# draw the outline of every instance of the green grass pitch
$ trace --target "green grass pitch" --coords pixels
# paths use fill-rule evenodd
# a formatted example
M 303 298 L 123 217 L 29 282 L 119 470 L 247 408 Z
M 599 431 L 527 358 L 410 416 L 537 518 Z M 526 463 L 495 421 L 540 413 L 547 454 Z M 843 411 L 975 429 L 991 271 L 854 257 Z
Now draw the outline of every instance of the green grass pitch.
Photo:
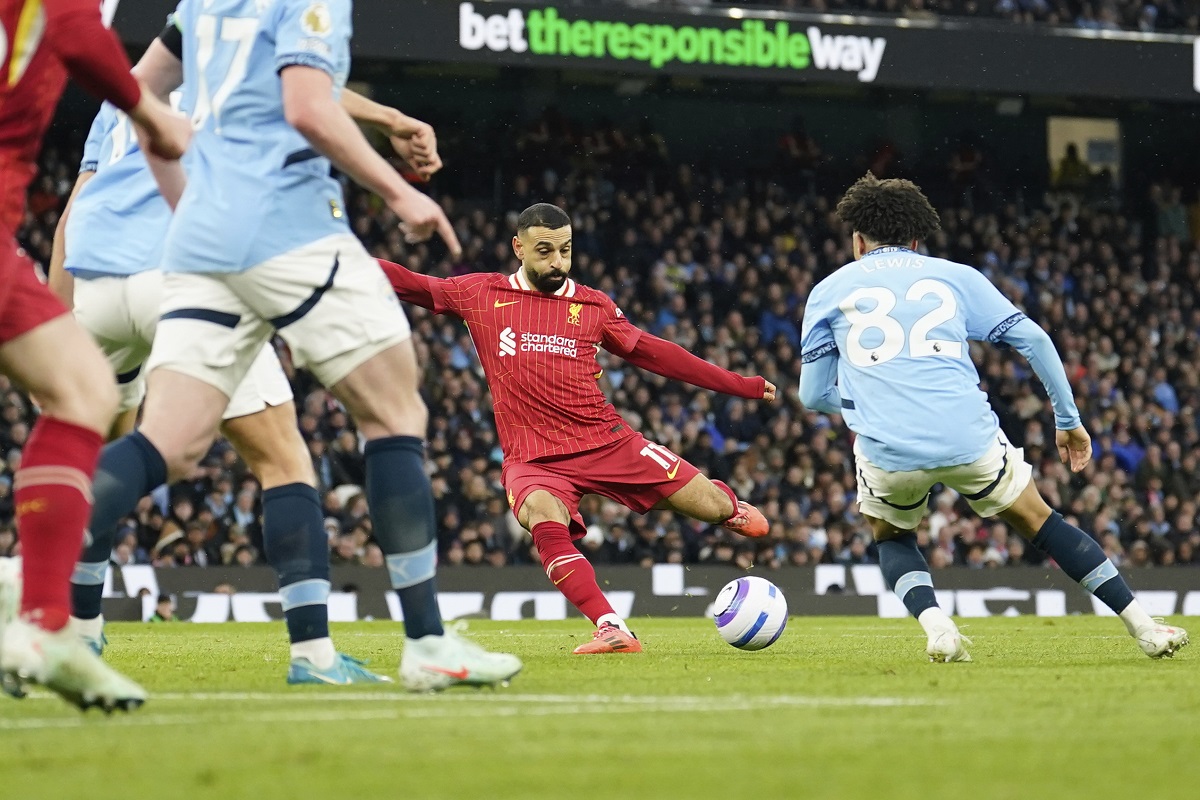
M 793 618 L 781 640 L 765 652 L 741 653 L 724 644 L 706 620 L 641 619 L 635 624 L 647 650 L 640 656 L 575 657 L 569 651 L 590 633 L 583 622 L 473 622 L 469 634 L 488 647 L 509 649 L 525 659 L 526 670 L 507 688 L 411 697 L 394 686 L 339 688 L 285 686 L 287 652 L 281 625 L 110 625 L 108 657 L 152 690 L 151 702 L 131 716 L 82 715 L 45 693 L 0 704 L 0 797 L 25 799 L 336 798 L 757 798 L 1194 798 L 1200 794 L 1200 646 L 1158 663 L 1145 658 L 1113 618 L 966 620 L 974 664 L 929 664 L 920 628 L 912 620 Z M 403 628 L 381 622 L 334 626 L 339 647 L 393 674 Z

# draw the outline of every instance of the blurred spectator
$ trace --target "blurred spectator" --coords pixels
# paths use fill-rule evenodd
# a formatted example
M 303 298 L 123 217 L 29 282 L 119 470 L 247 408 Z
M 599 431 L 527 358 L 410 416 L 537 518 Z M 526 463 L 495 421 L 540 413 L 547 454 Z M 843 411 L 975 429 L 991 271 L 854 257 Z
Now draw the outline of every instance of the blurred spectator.
M 1071 142 L 1067 146 L 1064 157 L 1060 160 L 1054 176 L 1054 187 L 1067 192 L 1082 193 L 1088 190 L 1092 175 L 1091 170 L 1087 163 L 1080 158 L 1077 145 Z
M 160 595 L 157 600 L 154 612 L 148 620 L 150 623 L 170 622 L 175 620 L 174 611 L 174 605 L 172 599 L 169 595 Z

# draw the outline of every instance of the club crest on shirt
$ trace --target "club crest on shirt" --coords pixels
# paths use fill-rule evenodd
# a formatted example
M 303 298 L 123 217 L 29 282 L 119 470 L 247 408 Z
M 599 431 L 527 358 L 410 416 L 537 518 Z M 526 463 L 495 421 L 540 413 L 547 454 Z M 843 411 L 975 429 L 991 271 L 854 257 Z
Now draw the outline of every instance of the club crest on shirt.
M 301 18 L 301 29 L 310 36 L 324 37 L 330 34 L 333 28 L 331 15 L 325 3 L 321 2 L 314 2 L 308 6 Z
M 583 303 L 571 303 L 568 309 L 567 324 L 578 326 L 581 324 L 580 319 L 580 315 L 583 307 Z

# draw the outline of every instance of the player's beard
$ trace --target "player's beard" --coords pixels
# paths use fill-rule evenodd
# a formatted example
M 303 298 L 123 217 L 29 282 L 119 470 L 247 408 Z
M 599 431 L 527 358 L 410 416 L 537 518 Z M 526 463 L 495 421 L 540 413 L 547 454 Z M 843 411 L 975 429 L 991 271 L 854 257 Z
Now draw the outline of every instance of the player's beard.
M 559 290 L 563 285 L 567 279 L 567 273 L 563 272 L 555 271 L 539 275 L 527 269 L 525 274 L 534 288 L 543 293 L 553 293 Z

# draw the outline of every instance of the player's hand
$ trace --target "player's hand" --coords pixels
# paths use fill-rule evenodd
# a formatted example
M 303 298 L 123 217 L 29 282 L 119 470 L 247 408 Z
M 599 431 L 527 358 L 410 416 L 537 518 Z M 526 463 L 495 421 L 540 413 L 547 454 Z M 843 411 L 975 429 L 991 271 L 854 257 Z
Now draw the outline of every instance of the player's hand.
M 129 113 L 135 125 L 139 140 L 139 144 L 144 151 L 165 160 L 178 160 L 185 153 L 193 133 L 193 128 L 189 119 L 183 115 L 174 111 L 155 97 L 148 90 L 143 90 L 140 102 Z
M 462 248 L 452 225 L 439 205 L 431 198 L 404 183 L 405 191 L 398 197 L 388 201 L 389 206 L 401 220 L 401 228 L 409 244 L 428 240 L 436 232 L 445 242 L 454 260 L 462 256 Z
M 432 126 L 422 121 L 397 112 L 397 117 L 393 122 L 388 136 L 394 150 L 422 181 L 428 181 L 443 165 L 437 150 L 436 134 Z
M 774 402 L 776 399 L 776 394 L 777 388 L 772 382 L 764 380 L 764 390 L 762 399 L 768 402 Z
M 1062 462 L 1070 467 L 1072 472 L 1079 472 L 1085 468 L 1092 458 L 1092 446 L 1090 436 L 1082 425 L 1070 430 L 1057 430 L 1056 435 L 1056 444 Z

